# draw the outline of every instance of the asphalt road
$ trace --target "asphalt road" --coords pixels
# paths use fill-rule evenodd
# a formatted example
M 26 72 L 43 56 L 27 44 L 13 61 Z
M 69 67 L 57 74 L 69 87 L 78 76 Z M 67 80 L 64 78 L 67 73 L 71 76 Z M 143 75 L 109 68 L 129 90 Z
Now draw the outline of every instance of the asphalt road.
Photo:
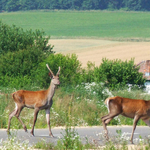
M 28 133 L 24 132 L 24 130 L 11 130 L 11 133 L 17 137 L 17 139 L 22 140 L 28 140 L 31 145 L 35 144 L 36 143 L 42 139 L 47 140 L 45 141 L 50 142 L 56 144 L 59 139 L 64 137 L 62 136 L 66 134 L 65 129 L 66 128 L 60 127 L 56 128 L 52 128 L 52 132 L 55 138 L 49 137 L 48 132 L 49 134 L 48 129 L 35 129 L 35 136 L 31 136 L 30 133 L 30 129 L 28 129 Z M 105 139 L 103 136 L 103 127 L 101 126 L 97 126 L 95 127 L 76 127 L 75 129 L 76 133 L 78 133 L 83 143 L 84 143 L 88 140 L 89 143 L 94 143 L 98 144 L 103 145 L 105 141 Z M 108 126 L 109 134 L 112 140 L 116 140 L 116 139 L 119 135 L 119 139 L 123 138 L 129 141 L 129 137 L 131 136 L 132 126 Z M 144 139 L 150 138 L 150 128 L 146 126 L 137 126 L 134 136 L 134 142 L 136 145 L 140 141 Z M 0 129 L 0 140 L 7 140 L 8 136 L 6 130 L 7 129 Z M 121 131 L 120 134 L 119 134 L 115 131 Z

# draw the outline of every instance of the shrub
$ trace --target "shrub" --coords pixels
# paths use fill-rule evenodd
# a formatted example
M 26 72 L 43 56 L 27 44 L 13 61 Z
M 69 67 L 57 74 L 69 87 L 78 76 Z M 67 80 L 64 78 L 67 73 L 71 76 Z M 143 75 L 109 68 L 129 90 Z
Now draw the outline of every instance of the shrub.
M 126 86 L 128 84 L 144 85 L 145 79 L 143 79 L 143 74 L 138 72 L 139 68 L 135 68 L 134 65 L 134 60 L 132 59 L 128 62 L 126 61 L 124 62 L 120 60 L 113 60 L 103 59 L 101 65 L 99 67 L 95 67 L 95 76 L 97 76 L 97 81 L 103 81 L 109 85 L 112 89 L 117 88 L 121 88 L 119 87 Z
M 21 50 L 14 52 L 9 52 L 2 55 L 0 55 L 0 83 L 2 87 L 2 85 L 5 87 L 13 87 L 11 86 L 18 87 L 22 87 L 28 83 L 31 84 L 32 82 L 31 78 L 32 80 L 34 77 L 32 76 L 33 72 L 37 69 L 39 63 L 43 62 L 43 61 L 46 57 L 46 55 L 39 49 L 35 49 L 35 47 L 33 47 L 25 50 Z
M 29 75 L 29 77 L 36 68 L 37 68 L 37 64 L 38 64 L 44 60 L 45 56 L 41 50 L 39 49 L 35 49 L 33 46 L 32 48 L 28 48 L 25 50 L 20 50 L 16 52 L 9 52 L 3 55 L 0 55 L 0 74 L 3 76 L 7 74 L 9 76 L 17 76 L 24 75 L 22 76 Z
M 0 21 L 0 54 L 22 50 L 26 50 L 29 47 L 34 47 L 39 49 L 44 52 L 52 52 L 52 48 L 54 48 L 50 46 L 52 45 L 48 45 L 48 43 L 49 37 L 45 37 L 44 35 L 45 33 L 43 31 L 37 30 L 34 32 L 31 30 L 27 30 L 25 31 L 21 28 L 14 25 L 13 26 L 9 26 L 5 24 Z
M 49 64 L 50 69 L 52 70 L 54 74 L 56 74 L 59 66 L 61 67 L 60 76 L 60 81 L 62 86 L 67 85 L 73 85 L 79 83 L 81 79 L 80 76 L 81 65 L 75 54 L 70 55 L 66 55 L 66 56 L 62 54 L 51 54 L 50 56 L 41 63 L 40 63 L 38 68 L 37 69 L 35 73 L 35 78 L 38 83 L 38 85 L 46 87 L 49 85 L 50 80 L 48 74 L 48 69 L 46 68 L 46 64 Z
M 33 74 L 37 68 L 39 64 L 40 63 L 44 60 L 52 53 L 53 53 L 52 49 L 53 47 L 52 46 L 48 44 L 49 37 L 44 37 L 44 32 L 37 30 L 33 33 L 32 30 L 27 31 L 23 31 L 23 29 L 19 28 L 14 25 L 11 27 L 5 24 L 3 24 L 0 20 L 0 82 L 1 86 L 10 87 L 14 86 L 15 87 L 22 87 L 32 83 L 34 78 Z

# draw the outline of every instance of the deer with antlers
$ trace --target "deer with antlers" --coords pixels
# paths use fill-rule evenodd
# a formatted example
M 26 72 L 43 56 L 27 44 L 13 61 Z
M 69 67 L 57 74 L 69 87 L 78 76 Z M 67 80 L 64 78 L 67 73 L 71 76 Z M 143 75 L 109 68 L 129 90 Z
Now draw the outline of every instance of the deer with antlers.
M 133 118 L 134 119 L 133 123 L 133 127 L 131 136 L 130 140 L 133 145 L 133 135 L 136 128 L 137 123 L 141 118 L 149 127 L 150 125 L 150 120 L 149 122 L 150 116 L 150 101 L 141 100 L 125 98 L 117 96 L 116 97 L 112 97 L 108 98 L 105 100 L 105 104 L 107 105 L 108 111 L 109 112 L 108 115 L 102 117 L 102 122 L 105 132 L 106 139 L 108 139 L 108 131 L 106 127 L 106 126 L 114 117 L 119 115 L 120 114 L 124 116 L 129 118 Z
M 26 133 L 27 131 L 27 129 L 25 125 L 19 117 L 20 114 L 23 108 L 25 107 L 29 108 L 34 109 L 34 118 L 33 125 L 31 131 L 31 135 L 35 136 L 34 135 L 34 128 L 37 118 L 38 112 L 41 110 L 45 109 L 46 114 L 46 118 L 49 129 L 49 135 L 53 137 L 53 136 L 50 125 L 50 109 L 52 105 L 53 101 L 52 102 L 53 94 L 54 96 L 56 86 L 60 84 L 59 78 L 60 68 L 60 66 L 56 75 L 56 77 L 53 73 L 49 67 L 47 63 L 46 65 L 47 67 L 50 72 L 49 75 L 51 79 L 51 82 L 49 88 L 46 90 L 36 91 L 32 91 L 20 90 L 13 93 L 12 96 L 14 100 L 16 107 L 10 114 L 9 116 L 7 132 L 10 133 L 10 126 L 11 120 L 13 116 L 17 116 L 16 117 L 22 125 Z

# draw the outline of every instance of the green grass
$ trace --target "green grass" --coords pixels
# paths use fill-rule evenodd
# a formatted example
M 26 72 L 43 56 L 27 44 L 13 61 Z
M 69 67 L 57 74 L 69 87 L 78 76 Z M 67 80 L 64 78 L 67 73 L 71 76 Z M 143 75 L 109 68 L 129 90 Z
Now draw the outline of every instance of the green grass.
M 26 11 L 24 12 L 23 12 L 0 13 L 0 19 L 5 23 L 9 25 L 15 24 L 16 26 L 21 27 L 26 30 L 27 29 L 31 29 L 33 30 L 38 29 L 43 30 L 46 34 L 51 36 L 60 38 L 65 37 L 88 37 L 111 38 L 150 38 L 150 27 L 149 29 L 150 21 L 150 12 L 133 12 L 113 11 L 115 12 L 107 11 Z
M 71 118 L 71 125 L 74 126 L 85 126 L 102 125 L 101 118 L 103 116 L 107 114 L 108 112 L 106 106 L 104 105 L 104 101 L 107 97 L 111 97 L 108 93 L 103 91 L 103 88 L 98 85 L 92 86 L 92 84 L 89 84 L 85 86 L 86 87 L 80 85 L 79 87 L 69 87 L 70 89 L 69 91 L 66 86 L 66 88 L 60 88 L 56 90 L 53 100 L 53 104 L 51 110 L 51 116 L 50 118 L 51 122 L 51 126 L 55 127 L 60 126 L 65 126 L 68 117 Z M 0 99 L 0 108 L 2 116 L 0 120 L 0 128 L 7 128 L 9 113 L 13 111 L 15 107 L 13 100 L 10 94 L 7 98 L 5 92 Z M 150 99 L 149 95 L 142 94 L 143 92 L 138 90 L 134 90 L 131 92 L 126 91 L 128 90 L 124 90 L 120 91 L 113 91 L 112 95 L 116 95 L 130 98 L 139 99 Z M 32 127 L 34 114 L 33 116 L 34 111 L 35 110 L 31 109 L 24 108 L 20 116 L 23 121 L 26 125 L 29 130 Z M 120 115 L 120 116 L 116 117 L 111 121 L 109 125 L 133 125 L 133 119 L 128 118 Z M 38 116 L 38 120 L 35 127 L 38 128 L 47 128 L 47 125 L 45 117 L 45 112 L 44 110 L 39 112 Z M 20 123 L 16 118 L 14 116 L 11 122 L 11 129 L 22 129 L 22 127 Z M 145 125 L 144 121 L 140 121 L 139 120 L 138 125 Z M 99 88 L 100 89 L 96 90 L 98 86 Z

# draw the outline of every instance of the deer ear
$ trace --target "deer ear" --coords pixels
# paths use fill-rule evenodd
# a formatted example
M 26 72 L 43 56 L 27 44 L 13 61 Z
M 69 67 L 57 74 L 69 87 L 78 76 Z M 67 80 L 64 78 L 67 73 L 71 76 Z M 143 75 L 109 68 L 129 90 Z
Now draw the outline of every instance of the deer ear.
M 49 75 L 52 80 L 53 77 L 52 73 L 50 73 L 49 71 Z

